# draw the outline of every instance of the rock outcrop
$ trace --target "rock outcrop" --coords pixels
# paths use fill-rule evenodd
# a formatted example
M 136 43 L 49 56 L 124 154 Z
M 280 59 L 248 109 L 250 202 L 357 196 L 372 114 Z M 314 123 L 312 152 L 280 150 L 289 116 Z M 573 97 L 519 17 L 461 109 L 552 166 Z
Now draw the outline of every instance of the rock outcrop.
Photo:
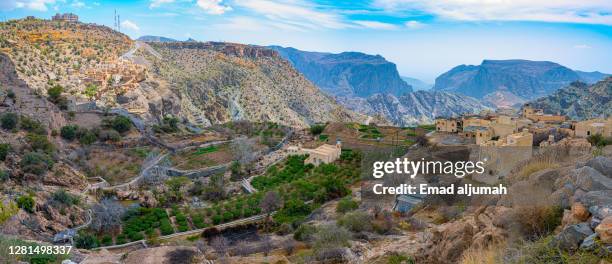
M 577 120 L 582 120 L 592 118 L 606 117 L 612 115 L 612 77 L 609 77 L 592 85 L 588 85 L 581 82 L 573 82 L 568 86 L 558 90 L 549 96 L 543 97 L 529 103 L 534 107 L 543 109 L 545 113 L 566 115 L 572 119 Z M 612 172 L 612 168 L 608 168 L 608 173 Z

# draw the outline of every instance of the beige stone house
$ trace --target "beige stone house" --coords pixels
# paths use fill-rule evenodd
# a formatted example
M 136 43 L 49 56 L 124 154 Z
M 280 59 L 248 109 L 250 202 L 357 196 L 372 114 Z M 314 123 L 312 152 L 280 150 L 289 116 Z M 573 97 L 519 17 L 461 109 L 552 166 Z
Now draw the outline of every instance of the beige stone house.
M 341 142 L 339 141 L 334 145 L 324 144 L 314 149 L 309 149 L 303 148 L 301 144 L 297 146 L 290 146 L 287 150 L 290 155 L 302 155 L 307 154 L 309 155 L 305 162 L 305 163 L 310 164 L 317 166 L 324 163 L 331 163 L 335 161 L 340 158 L 341 152 Z
M 584 138 L 593 135 L 599 134 L 605 137 L 612 137 L 612 118 L 608 118 L 607 120 L 601 119 L 593 119 L 575 123 L 575 136 Z

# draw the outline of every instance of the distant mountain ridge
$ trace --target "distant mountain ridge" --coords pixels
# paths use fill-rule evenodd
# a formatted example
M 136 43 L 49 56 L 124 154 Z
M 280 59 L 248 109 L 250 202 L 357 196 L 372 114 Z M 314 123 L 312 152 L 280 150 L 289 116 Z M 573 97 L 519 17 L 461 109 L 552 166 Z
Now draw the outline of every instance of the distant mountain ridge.
M 491 102 L 495 102 L 498 106 L 505 105 L 510 105 L 548 95 L 574 81 L 581 81 L 592 83 L 604 78 L 606 74 L 595 72 L 587 72 L 575 71 L 559 64 L 548 61 L 508 60 L 485 60 L 479 65 L 460 65 L 441 75 L 436 79 L 433 89 L 439 91 L 455 92 L 478 98 L 484 98 Z M 505 98 L 512 98 L 513 101 L 504 101 Z
M 269 48 L 277 51 L 282 57 L 286 59 L 297 69 L 301 72 L 311 81 L 321 89 L 327 93 L 334 96 L 348 96 L 367 97 L 376 93 L 399 95 L 406 93 L 412 92 L 412 87 L 402 80 L 397 70 L 396 65 L 388 61 L 383 57 L 379 55 L 371 55 L 358 52 L 344 52 L 336 54 L 331 53 L 302 51 L 294 48 L 288 48 L 277 46 L 270 46 Z
M 431 89 L 433 85 L 431 84 L 426 83 L 418 79 L 404 76 L 400 77 L 408 84 L 412 86 L 413 90 L 417 91 L 422 90 L 427 90 Z
M 484 110 L 489 110 L 493 109 L 493 105 L 486 105 L 474 98 L 462 95 L 445 92 L 429 91 L 416 91 L 399 97 L 389 94 L 379 94 L 373 95 L 367 98 L 349 98 L 341 99 L 340 102 L 351 110 L 368 115 L 381 115 L 394 124 L 400 126 L 411 126 L 421 124 L 430 124 L 434 122 L 435 118 L 440 116 L 447 117 L 456 117 L 465 114 L 478 113 Z
M 149 42 L 177 42 L 178 40 L 161 36 L 144 35 L 146 36 L 142 36 L 137 39 L 138 41 Z
M 592 85 L 580 82 L 574 82 L 550 95 L 530 102 L 533 107 L 543 109 L 545 113 L 554 114 L 558 113 L 566 115 L 572 119 L 579 120 L 602 117 L 608 117 L 612 116 L 612 76 L 607 78 Z

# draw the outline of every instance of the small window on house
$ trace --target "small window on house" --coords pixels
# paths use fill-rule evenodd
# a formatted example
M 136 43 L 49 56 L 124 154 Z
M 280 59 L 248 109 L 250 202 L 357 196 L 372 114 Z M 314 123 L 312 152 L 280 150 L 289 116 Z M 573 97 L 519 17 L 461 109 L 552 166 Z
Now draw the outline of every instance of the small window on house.
M 587 135 L 590 135 L 590 131 L 587 131 Z

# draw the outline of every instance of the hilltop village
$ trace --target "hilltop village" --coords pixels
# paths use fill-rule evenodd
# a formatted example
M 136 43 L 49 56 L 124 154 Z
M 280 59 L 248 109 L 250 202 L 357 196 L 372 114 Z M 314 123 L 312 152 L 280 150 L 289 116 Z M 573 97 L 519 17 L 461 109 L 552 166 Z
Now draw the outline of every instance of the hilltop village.
M 599 134 L 603 138 L 612 137 L 612 118 L 604 119 L 594 119 L 579 121 L 567 120 L 567 116 L 544 114 L 542 109 L 534 109 L 528 104 L 519 111 L 501 108 L 494 112 L 484 112 L 477 115 L 468 115 L 457 118 L 439 118 L 435 120 L 436 131 L 455 134 L 471 143 L 481 146 L 505 146 L 509 147 L 516 146 L 526 147 L 537 146 L 557 146 L 588 147 L 592 146 L 586 138 Z

